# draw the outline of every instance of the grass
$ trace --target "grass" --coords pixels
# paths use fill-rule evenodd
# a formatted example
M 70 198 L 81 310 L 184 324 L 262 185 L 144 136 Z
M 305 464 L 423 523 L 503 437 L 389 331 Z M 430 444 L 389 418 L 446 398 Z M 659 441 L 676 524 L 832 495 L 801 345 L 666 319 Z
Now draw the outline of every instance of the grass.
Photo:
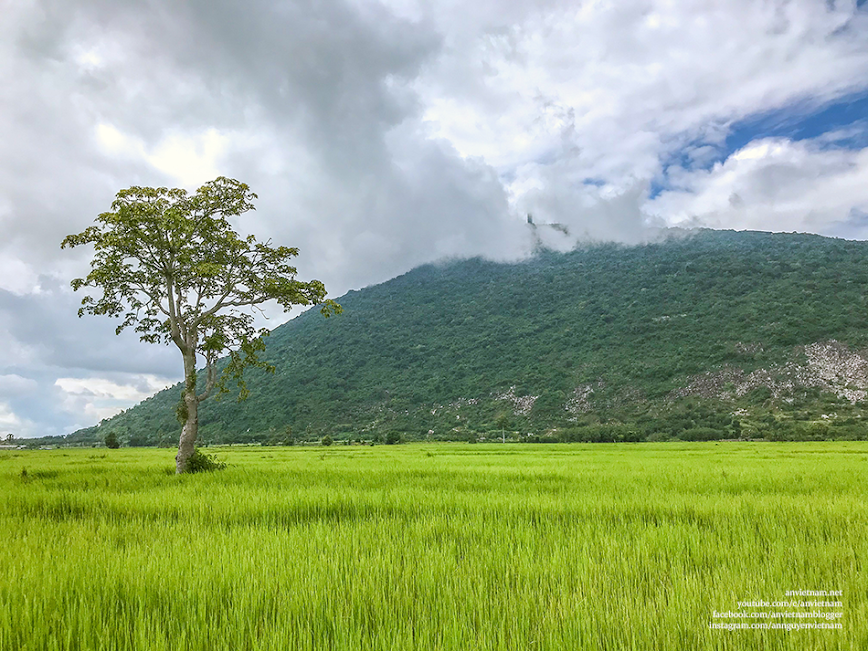
M 172 476 L 172 451 L 149 449 L 0 452 L 0 649 L 32 650 L 456 649 L 819 650 L 868 648 L 868 444 L 857 442 L 803 444 L 736 443 L 538 446 L 457 444 L 318 448 L 228 448 L 219 452 L 229 469 L 191 476 Z M 785 590 L 843 590 L 839 630 L 711 630 L 712 611 L 738 611 L 737 601 L 783 599 Z

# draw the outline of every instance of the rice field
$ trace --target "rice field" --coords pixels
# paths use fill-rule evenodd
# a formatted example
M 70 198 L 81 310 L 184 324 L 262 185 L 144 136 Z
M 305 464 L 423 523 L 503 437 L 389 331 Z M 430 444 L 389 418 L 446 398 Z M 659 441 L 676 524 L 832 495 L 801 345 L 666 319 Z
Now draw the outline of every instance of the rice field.
M 456 444 L 313 448 L 226 448 L 217 452 L 230 466 L 219 473 L 173 476 L 173 451 L 161 449 L 0 451 L 0 650 L 389 650 L 420 649 L 541 650 L 868 649 L 868 443 L 833 443 L 736 443 L 581 445 L 478 445 Z M 716 629 L 711 623 L 827 623 L 838 629 Z M 839 600 L 841 607 L 739 607 L 738 601 Z M 821 618 L 715 619 L 726 612 L 821 612 Z M 788 590 L 841 590 L 841 597 L 784 597 Z

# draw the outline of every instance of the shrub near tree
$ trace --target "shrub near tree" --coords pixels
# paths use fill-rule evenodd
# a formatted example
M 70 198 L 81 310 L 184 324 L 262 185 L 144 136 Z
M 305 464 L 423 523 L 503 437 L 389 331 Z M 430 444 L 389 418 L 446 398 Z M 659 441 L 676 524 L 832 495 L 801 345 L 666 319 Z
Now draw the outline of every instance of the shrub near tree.
M 182 355 L 185 381 L 176 417 L 183 424 L 176 461 L 176 473 L 186 472 L 197 441 L 199 405 L 213 394 L 227 391 L 227 380 L 236 381 L 242 399 L 248 396 L 243 374 L 246 367 L 257 367 L 273 372 L 274 368 L 260 359 L 267 331 L 254 329 L 251 308 L 273 299 L 287 312 L 295 305 L 322 304 L 321 313 L 327 317 L 342 310 L 335 301 L 325 300 L 326 290 L 319 280 L 296 281 L 297 270 L 288 262 L 298 254 L 298 249 L 259 242 L 254 236 L 240 237 L 227 220 L 253 209 L 256 196 L 245 183 L 219 176 L 190 195 L 183 189 L 133 187 L 119 191 L 110 211 L 97 216 L 96 224 L 63 239 L 62 248 L 91 244 L 95 248 L 89 275 L 72 280 L 73 289 L 92 288 L 102 291 L 101 297 L 84 296 L 79 313 L 122 318 L 116 332 L 132 326 L 144 342 L 174 344 Z M 204 386 L 198 384 L 197 364 L 200 358 L 205 361 Z M 217 372 L 218 358 L 229 355 L 221 374 Z

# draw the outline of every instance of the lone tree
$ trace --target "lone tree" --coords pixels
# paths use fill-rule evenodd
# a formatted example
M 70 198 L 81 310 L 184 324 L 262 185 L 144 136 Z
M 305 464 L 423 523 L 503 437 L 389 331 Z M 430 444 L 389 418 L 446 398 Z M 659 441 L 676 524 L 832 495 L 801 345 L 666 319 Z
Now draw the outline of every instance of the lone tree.
M 327 317 L 342 310 L 333 300 L 325 300 L 326 290 L 320 281 L 301 282 L 295 279 L 297 271 L 289 262 L 299 249 L 258 242 L 254 236 L 239 237 L 227 219 L 254 209 L 255 194 L 243 183 L 222 176 L 202 186 L 192 195 L 181 189 L 134 187 L 119 191 L 110 211 L 98 215 L 95 225 L 62 240 L 62 248 L 93 244 L 95 250 L 89 275 L 71 281 L 74 290 L 91 287 L 103 290 L 100 299 L 85 295 L 78 313 L 122 317 L 117 333 L 132 325 L 145 343 L 174 343 L 182 354 L 185 378 L 177 419 L 183 424 L 176 461 L 176 472 L 185 473 L 197 439 L 199 405 L 216 391 L 223 393 L 230 378 L 237 382 L 241 400 L 249 395 L 243 377 L 245 367 L 258 367 L 273 372 L 273 368 L 259 358 L 267 331 L 254 329 L 252 309 L 272 299 L 288 311 L 295 305 L 322 304 L 321 313 Z M 197 387 L 197 360 L 204 358 L 204 387 Z M 227 363 L 218 377 L 217 360 L 227 354 Z

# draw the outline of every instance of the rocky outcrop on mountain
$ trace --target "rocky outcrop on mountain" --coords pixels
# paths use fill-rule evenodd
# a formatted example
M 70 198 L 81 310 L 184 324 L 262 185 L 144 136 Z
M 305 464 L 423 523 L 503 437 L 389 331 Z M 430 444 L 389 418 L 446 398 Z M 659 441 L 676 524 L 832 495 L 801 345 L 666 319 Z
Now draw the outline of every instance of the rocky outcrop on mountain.
M 502 400 L 508 402 L 512 407 L 514 416 L 525 416 L 529 414 L 533 408 L 535 402 L 539 396 L 528 395 L 520 396 L 516 395 L 515 391 L 516 387 L 512 386 L 505 392 L 494 396 L 494 400 Z
M 853 350 L 838 341 L 832 340 L 825 342 L 817 342 L 799 348 L 797 352 L 805 361 L 777 365 L 748 372 L 736 367 L 729 366 L 692 377 L 686 386 L 672 392 L 669 397 L 673 399 L 691 396 L 729 400 L 742 397 L 759 388 L 767 388 L 773 398 L 786 398 L 801 390 L 813 388 L 832 393 L 853 403 L 863 401 L 868 395 L 868 355 Z M 752 348 L 757 349 L 758 344 L 754 344 Z
M 591 399 L 594 393 L 593 385 L 587 384 L 575 388 L 572 395 L 565 406 L 565 409 L 574 417 L 592 411 Z

